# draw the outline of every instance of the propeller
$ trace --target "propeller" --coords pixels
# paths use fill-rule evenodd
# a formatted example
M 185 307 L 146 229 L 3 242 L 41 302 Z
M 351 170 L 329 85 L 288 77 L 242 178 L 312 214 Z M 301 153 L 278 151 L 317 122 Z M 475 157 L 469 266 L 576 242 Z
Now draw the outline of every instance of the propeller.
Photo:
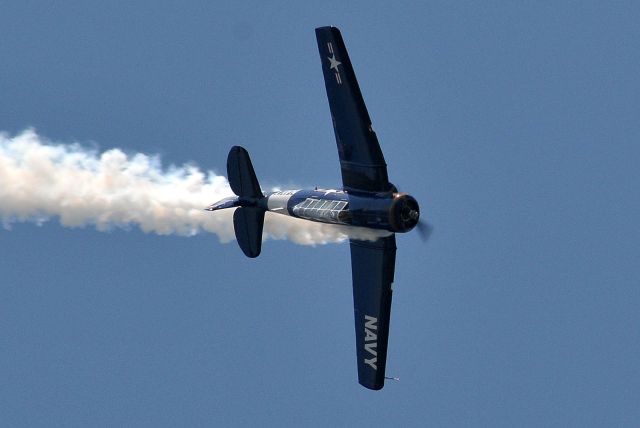
M 426 243 L 432 234 L 434 229 L 432 225 L 426 222 L 426 221 L 421 220 L 417 223 L 416 228 L 419 233 L 422 240 L 422 241 Z
M 432 235 L 434 227 L 429 223 L 419 218 L 419 211 L 409 208 L 406 214 L 408 218 L 414 219 L 418 218 L 418 222 L 415 227 L 416 227 L 418 231 L 423 242 L 426 243 Z M 394 193 L 400 192 L 397 187 L 393 186 Z

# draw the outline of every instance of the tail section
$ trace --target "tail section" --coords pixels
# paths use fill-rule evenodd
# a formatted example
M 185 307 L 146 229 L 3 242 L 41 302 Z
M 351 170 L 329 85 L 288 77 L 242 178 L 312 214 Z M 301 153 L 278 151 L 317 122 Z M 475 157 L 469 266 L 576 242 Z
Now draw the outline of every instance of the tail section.
M 243 148 L 239 146 L 233 146 L 229 152 L 227 162 L 227 172 L 228 178 L 232 191 L 242 199 L 259 199 L 264 197 L 261 190 L 252 165 L 248 152 Z
M 247 257 L 254 258 L 258 256 L 261 252 L 262 234 L 264 220 L 265 210 L 259 207 L 239 207 L 234 213 L 234 228 L 237 241 L 242 250 Z
M 223 199 L 208 206 L 205 210 L 209 211 L 213 211 L 230 208 L 239 207 L 240 205 L 239 196 L 232 196 Z
M 260 254 L 261 250 L 263 223 L 266 209 L 263 202 L 265 198 L 261 190 L 248 153 L 245 149 L 239 146 L 233 146 L 229 153 L 227 163 L 227 170 L 230 187 L 237 196 L 228 201 L 224 201 L 218 209 L 239 206 L 234 213 L 234 228 L 237 241 L 241 249 L 247 257 L 254 258 Z

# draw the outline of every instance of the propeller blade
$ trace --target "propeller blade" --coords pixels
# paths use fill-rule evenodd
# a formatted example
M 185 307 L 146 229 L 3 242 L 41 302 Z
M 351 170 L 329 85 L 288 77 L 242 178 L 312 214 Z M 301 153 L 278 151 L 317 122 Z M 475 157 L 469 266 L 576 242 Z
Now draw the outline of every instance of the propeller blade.
M 427 222 L 420 220 L 416 226 L 419 233 L 423 242 L 427 242 L 431 235 L 433 231 L 433 226 Z

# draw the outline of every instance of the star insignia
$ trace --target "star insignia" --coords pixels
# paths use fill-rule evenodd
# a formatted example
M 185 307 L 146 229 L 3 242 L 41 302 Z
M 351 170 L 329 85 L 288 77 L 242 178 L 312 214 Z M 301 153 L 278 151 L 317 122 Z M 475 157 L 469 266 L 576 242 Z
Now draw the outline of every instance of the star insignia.
M 328 57 L 328 58 L 330 62 L 330 69 L 335 69 L 336 73 L 338 70 L 338 65 L 341 65 L 341 62 L 337 61 L 335 58 L 335 53 L 332 57 Z

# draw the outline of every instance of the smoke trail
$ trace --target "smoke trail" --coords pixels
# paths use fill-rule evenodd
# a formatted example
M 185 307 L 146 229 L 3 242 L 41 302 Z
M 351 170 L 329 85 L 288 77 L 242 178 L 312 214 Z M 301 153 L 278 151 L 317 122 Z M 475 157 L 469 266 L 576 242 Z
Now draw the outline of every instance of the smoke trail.
M 144 232 L 163 235 L 174 234 L 189 236 L 205 231 L 217 234 L 222 243 L 234 239 L 232 209 L 210 213 L 202 210 L 208 204 L 233 194 L 225 177 L 216 175 L 209 170 L 206 174 L 193 165 L 162 167 L 159 157 L 142 154 L 128 155 L 118 149 L 111 149 L 102 153 L 74 144 L 59 144 L 46 140 L 30 128 L 13 137 L 0 132 L 0 220 L 7 229 L 12 223 L 29 221 L 41 224 L 56 216 L 64 227 L 79 227 L 93 225 L 102 232 L 118 227 L 127 229 L 136 224 Z M 362 239 L 377 239 L 382 233 L 359 228 L 315 223 L 268 213 L 265 220 L 265 237 L 290 240 L 299 244 L 309 245 L 341 242 L 350 236 Z

